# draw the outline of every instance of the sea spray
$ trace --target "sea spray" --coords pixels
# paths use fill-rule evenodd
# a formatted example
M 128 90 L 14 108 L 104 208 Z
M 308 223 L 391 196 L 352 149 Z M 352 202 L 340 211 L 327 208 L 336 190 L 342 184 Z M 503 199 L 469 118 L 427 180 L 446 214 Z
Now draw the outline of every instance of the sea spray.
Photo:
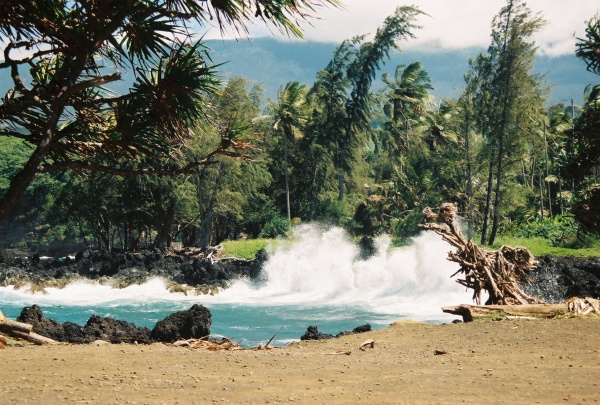
M 154 279 L 144 284 L 119 289 L 84 281 L 73 283 L 62 289 L 48 288 L 45 295 L 28 293 L 26 289 L 0 288 L 0 307 L 7 316 L 16 317 L 24 306 L 39 304 L 47 318 L 84 324 L 91 315 L 110 316 L 143 326 L 153 327 L 156 322 L 173 312 L 188 308 L 195 303 L 206 305 L 213 314 L 213 333 L 237 338 L 249 346 L 264 342 L 283 327 L 276 341 L 281 343 L 299 338 L 309 325 L 318 325 L 321 332 L 336 333 L 369 322 L 375 328 L 385 326 L 395 320 L 404 318 L 434 322 L 447 321 L 455 318 L 441 312 L 440 306 L 471 302 L 471 295 L 449 277 L 457 270 L 457 265 L 446 260 L 447 252 L 452 248 L 432 232 L 420 234 L 410 246 L 390 249 L 390 239 L 384 235 L 376 239 L 377 252 L 369 259 L 361 259 L 358 248 L 343 230 L 335 227 L 325 228 L 312 225 L 303 225 L 294 229 L 293 243 L 273 250 L 264 266 L 262 279 L 256 282 L 237 280 L 227 289 L 213 296 L 170 293 L 164 280 Z

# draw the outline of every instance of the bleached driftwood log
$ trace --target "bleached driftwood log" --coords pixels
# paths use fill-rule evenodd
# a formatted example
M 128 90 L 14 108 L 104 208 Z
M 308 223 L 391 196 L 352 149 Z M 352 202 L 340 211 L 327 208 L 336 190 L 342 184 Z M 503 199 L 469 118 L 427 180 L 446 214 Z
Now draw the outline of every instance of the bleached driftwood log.
M 33 327 L 32 325 L 11 320 L 5 317 L 3 313 L 0 310 L 0 331 L 4 331 L 9 334 L 12 331 L 18 331 L 24 333 L 30 333 Z
M 0 332 L 14 337 L 23 339 L 39 345 L 47 344 L 51 344 L 58 343 L 54 340 L 40 335 L 33 332 L 32 331 L 33 326 L 32 325 L 11 320 L 5 317 L 0 310 Z
M 470 322 L 477 318 L 500 316 L 532 317 L 532 316 L 549 318 L 554 317 L 559 314 L 567 312 L 567 304 L 556 304 L 552 305 L 546 304 L 505 305 L 489 305 L 483 306 L 462 304 L 455 306 L 442 307 L 443 312 L 462 316 L 464 322 Z
M 474 290 L 473 298 L 477 304 L 481 304 L 483 293 L 487 292 L 489 297 L 485 304 L 513 305 L 538 304 L 545 303 L 540 299 L 528 295 L 519 288 L 519 282 L 528 282 L 527 273 L 537 267 L 537 262 L 532 254 L 526 248 L 520 247 L 513 248 L 504 246 L 498 251 L 484 249 L 465 239 L 456 223 L 457 215 L 457 208 L 455 204 L 449 203 L 443 203 L 439 208 L 439 214 L 434 213 L 429 207 L 425 208 L 422 215 L 431 222 L 419 225 L 422 229 L 432 230 L 442 236 L 442 238 L 456 248 L 457 252 L 449 252 L 447 259 L 460 264 L 460 268 L 452 277 L 461 274 L 465 277 L 456 281 L 460 284 Z
M 564 304 L 535 304 L 513 305 L 492 305 L 480 306 L 463 304 L 461 305 L 442 307 L 443 312 L 462 316 L 464 322 L 470 322 L 477 318 L 499 316 L 505 316 L 523 318 L 533 317 L 540 318 L 551 318 L 559 315 L 572 316 L 577 316 L 586 315 L 593 312 L 600 313 L 600 301 L 589 297 L 583 298 L 574 297 L 569 299 Z

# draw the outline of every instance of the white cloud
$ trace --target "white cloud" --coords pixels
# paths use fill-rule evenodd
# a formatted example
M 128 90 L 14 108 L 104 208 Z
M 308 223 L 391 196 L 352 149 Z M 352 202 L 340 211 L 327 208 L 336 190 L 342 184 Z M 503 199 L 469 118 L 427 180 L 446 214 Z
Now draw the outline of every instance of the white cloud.
M 439 47 L 450 49 L 458 49 L 470 47 L 488 47 L 492 19 L 506 3 L 504 0 L 416 0 L 414 5 L 429 15 L 420 17 L 417 22 L 423 27 L 415 32 L 417 39 L 408 41 L 403 47 L 410 48 L 433 49 Z M 403 4 L 397 0 L 343 0 L 345 9 L 322 8 L 318 10 L 316 18 L 302 25 L 307 40 L 338 43 L 355 35 L 374 33 L 388 15 L 392 14 L 398 5 Z M 548 23 L 534 38 L 542 54 L 555 56 L 575 52 L 576 37 L 585 37 L 585 22 L 597 14 L 600 8 L 599 2 L 587 0 L 528 0 L 527 4 L 533 12 L 541 12 Z M 262 26 L 256 25 L 251 28 L 251 35 L 256 37 L 270 35 L 282 36 L 266 29 Z M 211 29 L 206 38 L 221 38 L 219 30 Z

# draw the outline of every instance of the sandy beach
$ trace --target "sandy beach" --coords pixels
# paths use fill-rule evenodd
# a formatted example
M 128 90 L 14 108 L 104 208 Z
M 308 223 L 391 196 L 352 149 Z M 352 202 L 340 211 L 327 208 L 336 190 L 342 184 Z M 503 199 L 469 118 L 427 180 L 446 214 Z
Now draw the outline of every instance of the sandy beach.
M 399 321 L 386 329 L 324 341 L 302 342 L 271 350 L 211 351 L 155 344 L 151 345 L 71 345 L 8 347 L 0 352 L 3 367 L 0 376 L 0 404 L 210 404 L 219 403 L 242 404 L 292 403 L 307 404 L 521 404 L 596 403 L 600 401 L 600 346 L 598 342 L 600 317 L 575 319 L 486 321 L 460 324 L 429 324 Z M 367 338 L 375 341 L 374 347 L 361 351 L 359 347 Z

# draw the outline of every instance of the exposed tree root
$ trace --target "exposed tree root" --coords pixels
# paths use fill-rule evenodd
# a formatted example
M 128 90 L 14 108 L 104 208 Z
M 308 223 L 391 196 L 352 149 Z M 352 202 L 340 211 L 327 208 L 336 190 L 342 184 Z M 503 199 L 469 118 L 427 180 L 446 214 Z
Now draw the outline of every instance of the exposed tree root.
M 466 241 L 455 221 L 457 217 L 457 208 L 455 204 L 449 203 L 443 203 L 439 208 L 439 214 L 434 213 L 428 206 L 423 212 L 423 216 L 434 223 L 420 224 L 421 228 L 435 231 L 446 241 L 456 248 L 457 252 L 449 252 L 448 259 L 459 264 L 461 268 L 452 277 L 462 274 L 463 278 L 457 280 L 458 283 L 474 291 L 473 296 L 474 301 L 479 305 L 483 298 L 483 293 L 487 292 L 489 297 L 485 304 L 513 305 L 518 304 L 540 304 L 545 303 L 540 298 L 530 296 L 521 290 L 519 282 L 528 282 L 527 273 L 535 268 L 538 263 L 533 256 L 526 248 L 520 247 L 513 248 L 506 246 L 497 251 L 480 248 L 471 241 Z

